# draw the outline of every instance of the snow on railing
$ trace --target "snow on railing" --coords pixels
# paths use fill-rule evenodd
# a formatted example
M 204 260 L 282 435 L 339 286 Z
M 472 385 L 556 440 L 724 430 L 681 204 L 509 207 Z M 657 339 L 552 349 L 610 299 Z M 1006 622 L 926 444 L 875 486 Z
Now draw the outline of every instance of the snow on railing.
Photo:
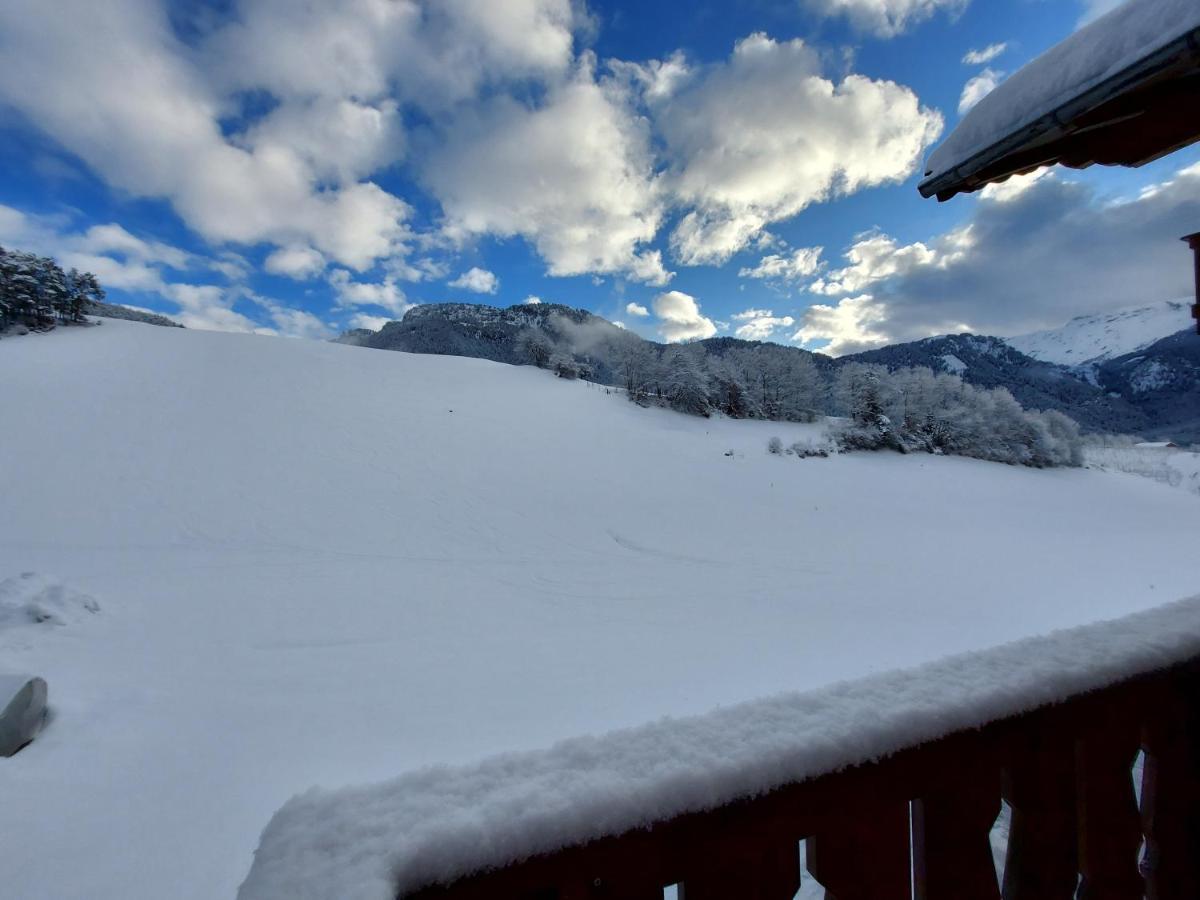
M 906 670 L 561 744 L 544 751 L 496 757 L 473 767 L 425 769 L 384 784 L 338 791 L 311 791 L 288 802 L 267 825 L 240 900 L 349 900 L 600 897 L 656 900 L 674 883 L 687 900 L 734 897 L 791 900 L 800 882 L 798 842 L 806 838 L 808 871 L 838 900 L 1000 897 L 987 836 L 1004 797 L 1013 809 L 1004 892 L 1005 898 L 1071 898 L 1081 876 L 1091 897 L 1199 897 L 1200 888 L 1200 596 L 1113 621 L 1072 629 Z M 1130 768 L 1140 747 L 1146 751 L 1142 809 L 1136 805 Z M 1144 834 L 1147 844 L 1144 883 L 1136 858 Z

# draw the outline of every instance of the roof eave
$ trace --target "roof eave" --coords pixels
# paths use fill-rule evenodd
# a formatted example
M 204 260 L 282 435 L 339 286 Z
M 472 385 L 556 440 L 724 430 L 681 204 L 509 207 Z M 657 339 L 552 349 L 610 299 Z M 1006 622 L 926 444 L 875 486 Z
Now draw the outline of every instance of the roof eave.
M 1200 67 L 1200 27 L 1188 32 L 1042 116 L 943 172 L 925 179 L 917 185 L 921 195 L 946 200 L 957 194 L 975 191 L 989 184 L 1060 161 L 1057 147 L 1061 141 L 1095 126 L 1080 127 L 1079 120 L 1092 111 L 1132 94 L 1175 71 L 1182 77 Z M 1141 165 L 1200 138 L 1200 124 L 1196 135 L 1138 160 L 1121 164 Z M 1011 168 L 1003 163 L 1008 157 L 1013 157 Z M 1039 156 L 1039 147 L 1045 152 Z

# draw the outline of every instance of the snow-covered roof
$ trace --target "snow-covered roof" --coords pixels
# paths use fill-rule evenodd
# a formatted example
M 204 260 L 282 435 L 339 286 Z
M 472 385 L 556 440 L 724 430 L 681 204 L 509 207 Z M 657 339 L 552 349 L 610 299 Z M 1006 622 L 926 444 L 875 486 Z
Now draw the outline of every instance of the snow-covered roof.
M 265 828 L 251 871 L 237 894 L 240 900 L 384 900 L 468 874 L 716 806 L 873 759 L 957 731 L 972 728 L 1192 659 L 1200 652 L 1200 600 L 1199 596 L 1113 621 L 1071 629 L 921 666 L 815 690 L 756 701 L 685 719 L 669 719 L 604 735 L 565 741 L 546 751 L 501 755 L 475 766 L 428 768 L 379 785 L 332 791 L 314 790 L 290 800 Z
M 1200 138 L 1200 119 L 1181 111 L 1195 108 L 1200 88 L 1200 4 L 1197 0 L 1130 0 L 1081 29 L 1015 73 L 970 110 L 946 140 L 930 155 L 920 192 L 943 199 L 1036 167 L 1059 162 L 1081 168 L 1094 162 L 1138 165 Z M 1148 128 L 1148 107 L 1162 115 Z M 1136 129 L 1127 126 L 1136 119 Z

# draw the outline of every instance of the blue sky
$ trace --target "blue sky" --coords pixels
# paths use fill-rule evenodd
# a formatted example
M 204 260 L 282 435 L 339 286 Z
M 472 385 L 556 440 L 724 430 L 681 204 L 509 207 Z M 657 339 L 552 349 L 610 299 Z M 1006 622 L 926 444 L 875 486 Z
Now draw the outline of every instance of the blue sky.
M 208 3 L 155 0 L 10 0 L 0 13 L 0 244 L 47 253 L 98 274 L 114 300 L 171 314 L 190 326 L 324 338 L 352 326 L 376 327 L 416 303 L 460 301 L 508 305 L 533 298 L 584 307 L 650 337 L 674 341 L 727 333 L 841 352 L 958 329 L 1014 334 L 1060 323 L 1069 317 L 1184 295 L 1191 271 L 1177 236 L 1200 228 L 1200 153 L 1193 148 L 1138 170 L 1056 172 L 943 204 L 921 199 L 914 188 L 923 158 L 958 120 L 960 106 L 1115 3 L 1096 0 L 767 0 L 727 3 L 417 0 L 214 0 Z

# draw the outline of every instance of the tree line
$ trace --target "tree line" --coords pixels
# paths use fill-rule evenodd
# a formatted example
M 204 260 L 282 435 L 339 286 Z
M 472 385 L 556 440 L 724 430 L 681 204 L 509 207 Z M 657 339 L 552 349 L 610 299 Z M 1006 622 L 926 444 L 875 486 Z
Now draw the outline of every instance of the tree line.
M 730 417 L 805 422 L 836 416 L 832 437 L 842 450 L 887 449 L 957 455 L 1030 466 L 1081 465 L 1082 443 L 1078 424 L 1061 412 L 1025 410 L 1005 388 L 983 389 L 967 384 L 959 376 L 922 367 L 890 369 L 882 365 L 824 360 L 819 366 L 814 355 L 771 343 L 754 343 L 724 338 L 664 347 L 615 328 L 585 338 L 561 322 L 550 322 L 550 330 L 530 326 L 520 333 L 516 344 L 521 361 L 551 370 L 565 379 L 604 373 L 636 403 L 662 405 L 687 414 L 707 416 L 717 412 Z
M 47 330 L 57 324 L 83 321 L 87 303 L 102 301 L 106 295 L 95 275 L 72 268 L 66 271 L 51 257 L 43 257 L 29 252 L 0 248 L 0 330 L 16 323 L 37 330 Z

